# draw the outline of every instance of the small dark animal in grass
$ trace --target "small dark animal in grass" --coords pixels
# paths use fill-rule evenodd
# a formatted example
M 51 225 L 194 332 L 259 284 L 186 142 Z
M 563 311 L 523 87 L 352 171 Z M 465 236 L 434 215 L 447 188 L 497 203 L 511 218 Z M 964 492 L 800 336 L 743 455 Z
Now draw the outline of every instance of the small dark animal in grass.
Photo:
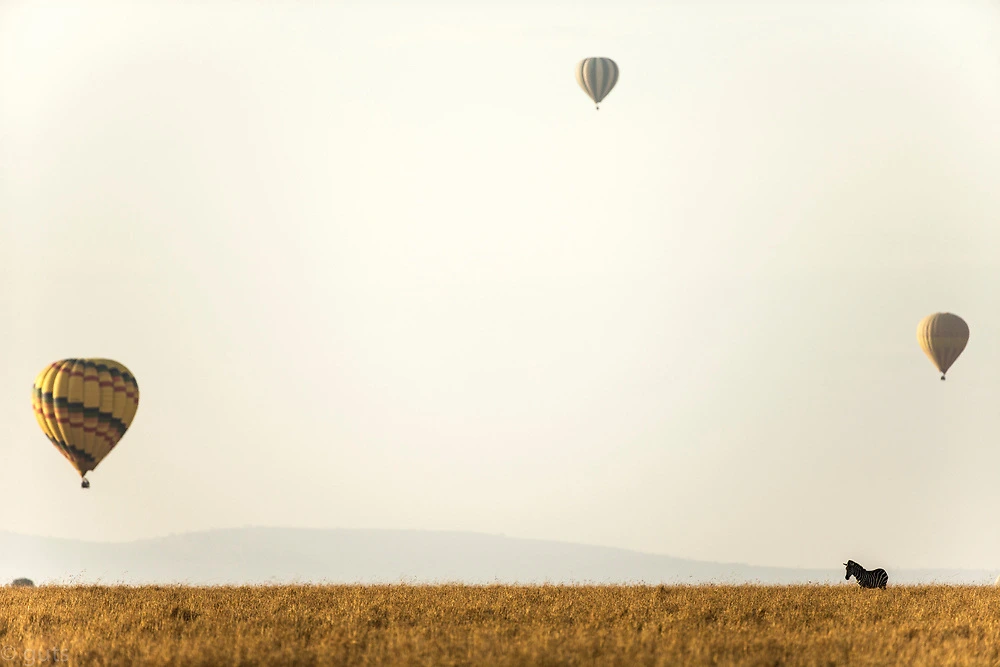
M 863 588 L 868 588 L 872 589 L 876 588 L 885 589 L 888 581 L 888 577 L 885 570 L 881 568 L 869 571 L 864 569 L 861 565 L 851 560 L 843 565 L 847 566 L 845 580 L 849 580 L 852 575 L 856 578 L 858 584 Z
M 25 578 L 19 578 L 12 581 L 11 586 L 14 587 L 34 587 L 34 584 L 32 580 Z

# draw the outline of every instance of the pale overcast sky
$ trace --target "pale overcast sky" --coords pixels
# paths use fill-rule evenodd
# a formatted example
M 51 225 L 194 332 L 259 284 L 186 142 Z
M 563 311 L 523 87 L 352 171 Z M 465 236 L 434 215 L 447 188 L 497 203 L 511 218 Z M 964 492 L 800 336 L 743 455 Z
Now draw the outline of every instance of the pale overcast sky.
M 5 503 L 0 530 L 110 541 L 240 525 L 467 530 L 622 547 L 692 558 L 787 566 L 837 567 L 848 558 L 887 567 L 1000 567 L 1000 295 L 1000 7 L 989 2 L 485 2 L 472 3 L 164 2 L 0 2 L 0 462 Z M 135 372 L 141 391 L 138 415 L 119 447 L 90 476 L 90 491 L 41 433 L 29 407 L 31 380 L 51 360 L 81 356 L 114 357 Z M 956 312 L 971 325 L 970 345 L 942 383 L 915 341 L 918 321 L 936 310 Z M 614 57 L 622 74 L 598 112 L 574 80 L 575 62 L 586 56 Z

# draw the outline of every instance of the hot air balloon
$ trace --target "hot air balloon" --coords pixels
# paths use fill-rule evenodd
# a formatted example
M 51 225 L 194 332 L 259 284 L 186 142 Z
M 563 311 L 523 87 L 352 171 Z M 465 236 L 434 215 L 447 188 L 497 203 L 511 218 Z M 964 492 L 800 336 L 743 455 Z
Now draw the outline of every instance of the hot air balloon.
M 36 418 L 42 430 L 52 443 L 81 475 L 83 488 L 90 488 L 85 474 L 95 468 L 115 447 L 131 424 L 136 413 L 139 397 L 139 390 L 134 376 L 123 364 L 107 359 L 66 359 L 49 364 L 35 379 L 32 394 L 32 403 Z
M 576 79 L 581 87 L 595 103 L 595 108 L 599 109 L 599 104 L 610 92 L 617 82 L 619 71 L 617 64 L 610 58 L 594 57 L 581 60 L 576 67 Z
M 942 374 L 940 379 L 944 381 L 946 373 L 966 347 L 970 332 L 967 323 L 959 316 L 949 313 L 936 313 L 926 317 L 918 324 L 917 333 L 917 339 L 923 351 Z

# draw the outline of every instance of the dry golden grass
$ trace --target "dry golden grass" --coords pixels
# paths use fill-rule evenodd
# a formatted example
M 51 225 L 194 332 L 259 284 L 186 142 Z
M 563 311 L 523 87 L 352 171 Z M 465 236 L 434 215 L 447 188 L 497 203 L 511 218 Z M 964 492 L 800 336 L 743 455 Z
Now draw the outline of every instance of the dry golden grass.
M 563 587 L 559 586 L 394 586 L 168 587 L 44 587 L 36 589 L 0 589 L 0 666 L 42 664 L 99 665 L 153 664 L 200 665 L 374 665 L 556 665 L 1000 665 L 1000 587 L 892 587 L 883 591 L 863 591 L 854 586 Z

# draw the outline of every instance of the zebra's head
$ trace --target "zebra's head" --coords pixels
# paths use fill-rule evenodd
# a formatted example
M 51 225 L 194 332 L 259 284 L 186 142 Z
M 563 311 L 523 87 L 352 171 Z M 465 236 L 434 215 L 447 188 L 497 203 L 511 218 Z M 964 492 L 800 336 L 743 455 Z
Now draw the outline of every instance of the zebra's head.
M 851 576 L 857 565 L 853 560 L 849 560 L 848 562 L 844 564 L 846 567 L 846 571 L 845 580 L 849 580 Z

